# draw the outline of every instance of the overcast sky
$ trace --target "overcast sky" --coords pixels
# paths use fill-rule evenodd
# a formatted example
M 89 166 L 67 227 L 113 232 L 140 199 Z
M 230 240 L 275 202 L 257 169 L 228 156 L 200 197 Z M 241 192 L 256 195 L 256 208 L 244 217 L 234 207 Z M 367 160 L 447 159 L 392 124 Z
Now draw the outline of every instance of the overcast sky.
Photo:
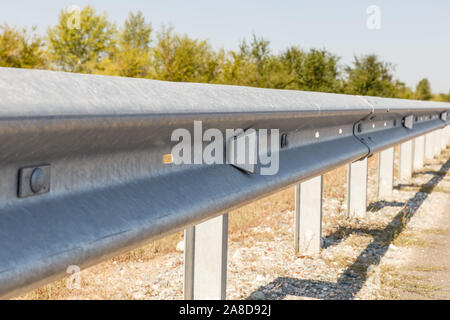
M 121 25 L 130 11 L 141 10 L 156 29 L 162 24 L 171 24 L 177 32 L 185 33 L 194 38 L 209 39 L 214 48 L 235 49 L 242 38 L 250 36 L 253 32 L 270 40 L 273 52 L 277 52 L 290 45 L 298 45 L 304 48 L 325 48 L 341 57 L 343 63 L 350 63 L 354 55 L 375 53 L 396 65 L 396 76 L 408 85 L 414 87 L 421 78 L 427 77 L 430 81 L 434 92 L 450 92 L 450 0 L 421 1 L 415 0 L 398 0 L 394 1 L 336 0 L 295 1 L 291 0 L 228 0 L 224 1 L 206 0 L 125 0 L 93 0 L 89 1 L 43 0 L 34 1 L 16 0 L 1 0 L 0 5 L 0 23 L 6 22 L 10 25 L 25 26 L 37 25 L 39 33 L 44 34 L 47 27 L 56 23 L 60 10 L 70 5 L 84 6 L 90 4 L 99 12 L 106 12 L 110 20 Z M 381 9 L 380 22 L 381 29 L 367 29 L 367 20 L 369 16 L 366 11 L 369 5 L 376 5 Z

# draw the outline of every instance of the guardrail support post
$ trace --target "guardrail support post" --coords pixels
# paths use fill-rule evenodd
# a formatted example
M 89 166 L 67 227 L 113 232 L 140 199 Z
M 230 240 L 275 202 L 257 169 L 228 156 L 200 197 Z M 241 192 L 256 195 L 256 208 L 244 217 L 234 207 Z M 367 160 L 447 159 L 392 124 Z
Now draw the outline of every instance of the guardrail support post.
M 432 132 L 425 134 L 425 159 L 428 160 L 432 160 L 434 156 L 433 139 L 433 132 Z
M 446 128 L 446 133 L 447 131 L 446 136 L 446 148 L 448 144 L 449 144 L 450 140 L 450 125 L 447 125 Z
M 446 127 L 445 127 L 441 129 L 441 151 L 445 150 L 446 147 L 447 149 L 447 132 Z
M 394 148 L 392 147 L 387 149 L 380 152 L 378 159 L 378 198 L 381 199 L 388 199 L 388 200 L 392 198 L 393 188 L 394 161 Z
M 414 139 L 413 150 L 413 171 L 417 171 L 422 169 L 424 164 L 424 155 L 425 149 L 424 151 L 425 145 L 425 138 L 424 136 L 420 136 Z
M 406 142 L 405 142 L 400 145 L 399 169 L 399 177 L 400 181 L 405 182 L 409 181 L 411 179 L 412 175 L 412 141 L 410 140 Z
M 449 142 L 450 138 L 450 125 L 447 125 L 445 128 L 445 147 L 446 149 Z
M 440 135 L 440 152 L 446 149 L 446 132 L 445 127 L 441 129 L 439 129 Z
M 224 214 L 189 228 L 185 230 L 184 271 L 184 299 L 194 300 L 224 300 L 226 297 L 226 280 L 227 270 L 228 214 Z
M 434 155 L 435 157 L 439 156 L 441 149 L 440 135 L 440 131 L 439 129 L 434 131 L 434 138 L 433 142 L 434 150 Z
M 314 255 L 320 253 L 321 243 L 322 206 L 322 194 L 323 176 L 318 176 L 296 185 L 295 190 L 295 217 L 294 242 L 295 252 L 307 255 Z
M 367 202 L 367 173 L 368 161 L 366 157 L 365 159 L 354 162 L 348 165 L 348 179 L 347 177 L 348 185 L 348 215 L 351 217 L 361 217 L 366 214 Z

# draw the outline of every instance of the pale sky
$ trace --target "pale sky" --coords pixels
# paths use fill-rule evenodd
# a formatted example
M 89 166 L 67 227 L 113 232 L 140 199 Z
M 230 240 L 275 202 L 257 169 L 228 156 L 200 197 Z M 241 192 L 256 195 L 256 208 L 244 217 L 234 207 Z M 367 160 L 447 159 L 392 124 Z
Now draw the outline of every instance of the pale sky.
M 239 42 L 245 37 L 249 37 L 253 32 L 270 40 L 273 52 L 278 52 L 290 45 L 298 45 L 304 49 L 315 48 L 325 48 L 341 57 L 343 63 L 349 64 L 355 54 L 377 53 L 384 60 L 396 64 L 396 76 L 410 86 L 414 87 L 421 78 L 427 77 L 430 81 L 434 92 L 450 92 L 450 0 L 421 1 L 415 0 L 372 0 L 317 0 L 313 1 L 275 0 L 229 0 L 225 1 L 205 0 L 128 0 L 124 1 L 112 0 L 60 0 L 56 1 L 46 0 L 0 0 L 0 23 L 19 26 L 37 26 L 39 33 L 44 34 L 47 27 L 55 24 L 60 10 L 70 5 L 84 6 L 90 4 L 99 12 L 106 12 L 110 20 L 121 26 L 130 11 L 141 10 L 156 29 L 163 24 L 171 24 L 178 33 L 185 33 L 194 38 L 208 39 L 214 48 L 236 49 Z M 369 5 L 377 5 L 381 10 L 380 20 L 381 30 L 371 30 L 367 28 L 366 23 L 369 16 L 365 11 Z

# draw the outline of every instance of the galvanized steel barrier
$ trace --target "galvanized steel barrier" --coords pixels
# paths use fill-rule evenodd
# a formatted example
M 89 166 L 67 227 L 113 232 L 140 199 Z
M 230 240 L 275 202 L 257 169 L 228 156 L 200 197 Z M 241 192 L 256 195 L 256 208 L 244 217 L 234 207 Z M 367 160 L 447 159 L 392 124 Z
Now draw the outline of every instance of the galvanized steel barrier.
M 296 185 L 296 205 L 295 248 L 306 253 L 314 253 L 320 250 L 322 173 L 349 163 L 349 216 L 360 216 L 366 213 L 367 156 L 379 152 L 379 196 L 392 197 L 393 145 L 401 144 L 400 179 L 409 179 L 412 170 L 422 168 L 424 157 L 431 158 L 444 148 L 450 136 L 449 121 L 450 103 L 443 103 L 218 85 L 182 83 L 18 69 L 0 68 L 0 297 L 10 297 L 65 276 L 68 265 L 77 265 L 84 268 L 177 231 L 186 229 L 185 260 L 185 298 L 225 298 L 227 230 L 227 211 L 291 185 Z M 251 173 L 227 164 L 206 164 L 178 165 L 163 163 L 161 158 L 172 151 L 171 133 L 178 128 L 185 128 L 193 134 L 193 121 L 201 121 L 204 129 L 215 128 L 223 132 L 228 128 L 279 129 L 283 140 L 279 155 L 279 170 L 274 176 Z

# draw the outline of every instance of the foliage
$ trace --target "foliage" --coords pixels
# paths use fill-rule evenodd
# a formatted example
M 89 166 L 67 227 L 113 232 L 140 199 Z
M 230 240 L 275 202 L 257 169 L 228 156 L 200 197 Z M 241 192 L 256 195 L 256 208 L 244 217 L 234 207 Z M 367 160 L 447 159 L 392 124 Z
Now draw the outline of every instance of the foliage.
M 418 83 L 416 87 L 415 98 L 419 100 L 429 100 L 432 98 L 431 87 L 429 82 L 428 79 L 424 78 Z
M 296 47 L 291 47 L 282 53 L 280 58 L 283 66 L 287 71 L 287 82 L 285 87 L 289 89 L 294 89 L 310 91 L 337 92 L 341 92 L 341 82 L 339 78 L 340 74 L 338 64 L 339 58 L 325 50 L 312 49 L 307 53 Z
M 450 102 L 450 92 L 449 90 L 448 94 L 444 94 L 444 93 L 439 94 L 436 98 L 437 101 L 448 102 Z
M 271 54 L 269 46 L 270 42 L 264 38 L 253 35 L 249 44 L 246 40 L 241 41 L 238 52 L 230 51 L 225 54 L 222 70 L 222 82 L 228 84 L 242 85 L 269 88 L 282 88 L 283 79 L 284 77 L 282 67 L 278 58 Z
M 32 29 L 31 36 L 26 29 L 18 30 L 16 28 L 12 28 L 5 24 L 5 25 L 0 26 L 0 66 L 3 67 L 28 68 L 43 68 L 46 66 L 47 62 L 45 55 L 44 44 L 41 38 L 34 33 L 35 29 Z
M 115 41 L 118 45 L 109 50 L 109 56 L 103 59 L 99 65 L 98 72 L 104 74 L 140 78 L 150 77 L 151 73 L 152 58 L 150 45 L 152 28 L 151 24 L 146 22 L 141 11 L 136 14 L 130 13 L 127 20 L 125 21 L 124 26 L 119 35 L 119 39 Z
M 173 32 L 172 28 L 163 27 L 161 31 L 157 33 L 157 40 L 156 45 L 153 49 L 153 65 L 155 78 L 163 80 L 174 81 L 197 82 L 213 82 L 216 76 L 218 65 L 215 54 L 207 41 L 202 41 L 189 38 L 187 35 L 180 35 Z
M 278 53 L 273 53 L 268 40 L 253 34 L 249 40 L 245 39 L 240 42 L 238 50 L 213 50 L 209 42 L 205 40 L 193 39 L 186 35 L 175 33 L 172 28 L 163 27 L 153 35 L 152 23 L 147 22 L 142 12 L 130 13 L 122 27 L 118 29 L 107 18 L 106 14 L 97 14 L 92 7 L 87 6 L 82 9 L 71 8 L 61 11 L 57 24 L 49 28 L 45 40 L 36 35 L 36 30 L 20 30 L 4 25 L 0 27 L 0 66 L 23 68 L 47 68 L 64 71 L 176 81 L 217 83 L 272 88 L 342 93 L 411 99 L 450 101 L 450 93 L 433 95 L 428 79 L 421 79 L 414 91 L 394 77 L 394 66 L 375 55 L 355 56 L 351 66 L 343 66 L 339 63 L 340 58 L 325 49 L 314 49 L 305 50 L 293 45 Z
M 393 77 L 394 68 L 392 64 L 382 61 L 375 55 L 365 55 L 367 56 L 354 57 L 353 66 L 347 66 L 346 70 L 348 77 L 348 79 L 345 85 L 345 92 L 350 94 L 387 97 L 395 97 L 396 92 L 395 87 L 395 83 Z
M 111 51 L 115 49 L 116 33 L 115 26 L 107 20 L 106 14 L 97 15 L 91 6 L 85 6 L 79 13 L 79 24 L 76 20 L 77 11 L 62 10 L 60 14 L 58 24 L 48 29 L 48 55 L 52 65 L 58 70 L 85 73 L 94 73 L 102 60 L 110 55 Z

